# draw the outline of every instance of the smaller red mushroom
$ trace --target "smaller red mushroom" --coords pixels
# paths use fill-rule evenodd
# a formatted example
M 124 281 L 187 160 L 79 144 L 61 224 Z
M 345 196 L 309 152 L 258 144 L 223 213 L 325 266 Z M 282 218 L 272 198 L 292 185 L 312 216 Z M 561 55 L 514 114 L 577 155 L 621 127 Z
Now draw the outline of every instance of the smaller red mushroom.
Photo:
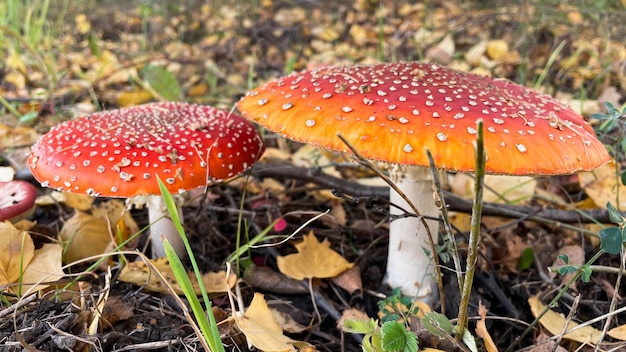
M 19 180 L 12 180 L 14 181 L 0 182 L 0 210 L 0 221 L 10 220 L 10 221 L 14 222 L 24 217 L 34 208 L 37 191 L 35 187 L 28 182 Z
M 263 142 L 256 129 L 252 124 L 237 115 L 208 106 L 182 103 L 152 103 L 133 107 L 96 113 L 68 121 L 53 128 L 33 146 L 29 160 L 29 166 L 34 176 L 44 186 L 66 191 L 97 196 L 128 198 L 142 195 L 152 196 L 148 206 L 151 225 L 153 256 L 165 256 L 160 235 L 165 236 L 172 244 L 179 256 L 184 256 L 184 246 L 168 215 L 160 195 L 157 177 L 161 178 L 170 192 L 179 193 L 233 177 L 250 168 L 263 152 Z

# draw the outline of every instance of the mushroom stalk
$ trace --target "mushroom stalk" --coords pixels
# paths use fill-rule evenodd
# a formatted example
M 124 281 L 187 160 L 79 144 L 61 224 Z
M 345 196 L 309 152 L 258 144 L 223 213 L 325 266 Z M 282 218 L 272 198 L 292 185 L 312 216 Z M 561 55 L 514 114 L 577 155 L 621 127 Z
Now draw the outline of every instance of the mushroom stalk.
M 149 196 L 148 206 L 148 210 L 150 225 L 150 235 L 152 250 L 152 257 L 155 258 L 165 257 L 162 236 L 164 236 L 170 243 L 179 257 L 183 258 L 186 254 L 184 243 L 169 214 L 165 203 L 161 195 Z M 182 208 L 177 202 L 176 207 L 181 224 L 183 220 Z
M 385 283 L 391 287 L 400 287 L 403 294 L 412 297 L 419 297 L 427 303 L 434 303 L 438 297 L 434 275 L 435 271 L 433 257 L 437 253 L 431 253 L 428 234 L 426 229 L 418 217 L 410 216 L 396 219 L 390 222 L 388 259 Z M 428 168 L 418 167 L 407 167 L 400 171 L 400 166 L 394 166 L 391 175 L 396 185 L 414 204 L 421 215 L 437 217 L 439 211 L 433 199 L 432 177 Z M 397 192 L 391 189 L 390 202 L 399 207 L 391 206 L 390 215 L 405 215 L 403 209 L 410 212 L 411 208 Z M 439 223 L 434 220 L 426 220 L 434 241 L 437 242 L 438 236 Z

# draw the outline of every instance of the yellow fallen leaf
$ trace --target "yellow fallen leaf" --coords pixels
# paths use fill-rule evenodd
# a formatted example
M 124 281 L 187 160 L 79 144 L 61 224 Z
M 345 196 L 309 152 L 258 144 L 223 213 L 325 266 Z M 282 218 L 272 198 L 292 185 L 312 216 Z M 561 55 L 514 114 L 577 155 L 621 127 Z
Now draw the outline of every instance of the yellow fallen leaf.
M 94 197 L 89 196 L 85 194 L 67 192 L 63 192 L 65 193 L 65 204 L 70 207 L 79 210 L 86 211 L 90 209 L 95 199 Z
M 479 301 L 479 308 L 478 312 L 481 319 L 477 322 L 476 331 L 477 336 L 483 339 L 483 342 L 487 351 L 488 352 L 498 352 L 498 350 L 488 331 L 486 326 L 485 319 L 487 311 L 486 307 Z
M 605 208 L 607 203 L 610 202 L 620 210 L 626 209 L 626 187 L 622 185 L 618 186 L 620 170 L 616 168 L 616 162 L 612 161 L 599 167 L 592 171 L 579 173 L 579 182 L 581 187 L 585 192 L 595 203 L 599 207 Z
M 164 293 L 168 293 L 168 291 L 162 283 L 157 275 L 151 272 L 152 268 L 143 261 L 129 262 L 122 270 L 119 277 L 120 281 L 131 283 L 142 287 L 148 291 Z M 236 275 L 232 274 L 228 275 L 228 281 L 226 271 L 212 272 L 203 274 L 202 279 L 204 287 L 208 293 L 224 292 L 233 287 L 237 280 Z M 172 269 L 166 257 L 150 260 L 152 265 L 174 289 L 177 294 L 182 295 L 183 292 L 176 280 Z M 194 274 L 190 274 L 189 276 L 194 292 L 198 295 L 202 294 Z
M 0 222 L 0 286 L 8 284 L 15 283 L 20 277 L 22 273 L 20 269 L 28 266 L 34 256 L 34 245 L 30 236 L 27 232 L 18 230 L 8 221 Z
M 582 343 L 593 344 L 597 344 L 600 340 L 602 332 L 590 326 L 585 326 L 562 336 L 565 338 Z M 544 328 L 554 335 L 561 334 L 566 323 L 566 317 L 559 313 L 557 313 L 552 310 L 548 310 L 547 312 L 539 321 Z M 537 317 L 543 310 L 546 306 L 540 302 L 538 296 L 534 296 L 527 299 L 534 317 Z M 580 325 L 580 324 L 570 321 L 567 326 L 567 331 Z
M 147 102 L 152 99 L 152 95 L 149 91 L 145 90 L 138 91 L 128 92 L 123 92 L 118 95 L 116 100 L 116 104 L 120 107 L 125 107 L 137 105 Z
M 252 301 L 242 318 L 235 316 L 235 321 L 239 329 L 243 332 L 247 339 L 249 345 L 266 352 L 281 351 L 279 352 L 296 351 L 294 345 L 296 342 L 283 334 L 282 328 L 274 318 L 262 294 L 256 292 Z
M 102 254 L 113 249 L 117 244 L 121 243 L 129 238 L 134 234 L 138 232 L 138 227 L 129 213 L 125 211 L 124 203 L 119 200 L 113 199 L 94 206 L 90 209 L 91 214 L 78 210 L 75 213 L 63 226 L 59 234 L 59 237 L 64 245 L 67 246 L 64 256 L 64 262 L 71 262 Z M 66 202 L 71 199 L 78 207 L 84 207 L 85 204 L 78 204 L 84 201 L 78 201 L 66 194 Z
M 493 60 L 500 60 L 508 53 L 509 49 L 508 43 L 504 40 L 499 39 L 495 40 L 491 40 L 487 42 L 486 49 L 486 53 L 489 58 Z
M 50 286 L 44 282 L 53 282 L 59 280 L 65 276 L 65 274 L 62 269 L 62 252 L 63 248 L 59 245 L 55 243 L 44 244 L 40 249 L 34 251 L 34 255 L 30 263 L 26 268 L 22 276 L 22 282 L 24 283 L 21 288 L 21 293 L 34 292 Z M 13 292 L 17 291 L 13 288 Z M 44 284 L 39 284 L 41 282 Z
M 307 235 L 303 236 L 303 241 L 295 246 L 299 253 L 292 254 L 277 258 L 277 264 L 280 271 L 284 274 L 292 278 L 299 280 L 306 278 L 329 278 L 338 275 L 344 271 L 351 268 L 354 264 L 349 262 L 336 252 L 330 249 L 330 242 L 326 239 L 320 243 L 312 232 Z
M 535 178 L 527 176 L 487 175 L 484 180 L 485 184 L 484 198 L 484 202 L 510 203 L 517 203 L 529 200 L 533 197 L 536 188 L 537 182 Z M 471 198 L 473 195 L 473 178 L 466 174 L 460 173 L 455 175 L 451 186 L 454 193 L 462 197 Z

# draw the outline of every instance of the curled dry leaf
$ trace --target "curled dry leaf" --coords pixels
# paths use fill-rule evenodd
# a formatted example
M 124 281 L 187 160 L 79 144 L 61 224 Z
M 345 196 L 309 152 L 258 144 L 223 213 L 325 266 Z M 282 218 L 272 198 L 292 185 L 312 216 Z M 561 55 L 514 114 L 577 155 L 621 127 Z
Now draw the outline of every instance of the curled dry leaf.
M 299 253 L 287 255 L 277 258 L 277 264 L 280 271 L 286 275 L 295 279 L 300 280 L 307 278 L 328 278 L 336 276 L 348 269 L 352 268 L 354 264 L 349 262 L 336 252 L 330 249 L 330 242 L 326 239 L 320 243 L 312 232 L 307 235 L 303 236 L 303 241 L 295 245 Z
M 128 263 L 122 270 L 119 277 L 120 281 L 131 283 L 142 287 L 147 291 L 163 293 L 170 293 L 160 280 L 158 276 L 153 273 L 151 269 L 157 270 L 172 287 L 177 294 L 183 295 L 183 292 L 176 280 L 175 276 L 167 258 L 163 257 L 155 260 L 149 260 L 151 265 L 146 264 L 143 260 Z M 237 280 L 236 275 L 232 274 L 228 275 L 224 270 L 219 272 L 211 272 L 203 274 L 202 279 L 205 289 L 209 293 L 225 292 L 234 286 Z M 202 294 L 194 274 L 190 272 L 189 276 L 194 292 L 198 295 Z
M 486 307 L 479 301 L 479 307 L 478 312 L 481 319 L 477 322 L 476 329 L 476 333 L 478 337 L 482 338 L 485 348 L 489 352 L 499 352 L 495 344 L 488 331 L 485 323 L 485 319 L 487 312 Z

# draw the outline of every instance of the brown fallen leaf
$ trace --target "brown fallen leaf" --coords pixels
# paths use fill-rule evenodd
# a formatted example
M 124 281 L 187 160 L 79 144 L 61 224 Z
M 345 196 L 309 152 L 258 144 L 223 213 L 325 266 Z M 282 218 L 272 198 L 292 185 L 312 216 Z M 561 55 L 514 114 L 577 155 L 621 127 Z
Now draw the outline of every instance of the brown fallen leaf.
M 553 340 L 547 341 L 550 337 L 543 332 L 542 332 L 535 338 L 535 342 L 533 345 L 528 351 L 531 352 L 567 352 L 567 349 L 559 345 L 555 347 L 556 341 Z
M 583 265 L 585 261 L 584 251 L 580 245 L 567 245 L 560 248 L 557 253 L 557 257 L 554 262 L 552 266 L 562 266 L 567 264 L 558 257 L 562 255 L 566 255 L 568 259 L 568 265 L 579 266 Z M 568 273 L 563 275 L 561 279 L 561 284 L 566 284 L 574 275 L 574 273 Z M 576 282 L 571 285 L 571 290 L 577 291 Z M 557 274 L 556 272 L 551 272 L 550 275 L 551 278 L 555 278 Z
M 358 266 L 353 266 L 353 267 L 336 276 L 331 279 L 336 285 L 342 288 L 352 295 L 355 291 L 360 291 L 363 289 L 362 284 L 360 269 Z
M 278 267 L 281 272 L 290 277 L 299 280 L 306 278 L 328 278 L 336 276 L 355 265 L 349 262 L 336 252 L 330 249 L 330 242 L 326 239 L 320 243 L 312 232 L 307 235 L 303 236 L 303 241 L 295 245 L 299 253 L 278 257 L 277 262 Z
M 142 287 L 148 291 L 164 293 L 170 293 L 157 276 L 151 271 L 153 266 L 174 289 L 177 294 L 181 295 L 184 293 L 177 282 L 172 269 L 166 257 L 148 261 L 153 265 L 150 266 L 141 260 L 128 263 L 122 270 L 119 277 L 119 281 L 128 282 Z M 225 292 L 234 286 L 237 280 L 236 275 L 232 274 L 228 275 L 224 270 L 219 272 L 211 272 L 203 274 L 202 279 L 204 287 L 208 293 Z M 194 291 L 197 295 L 201 294 L 200 288 L 194 274 L 190 272 L 189 277 Z

